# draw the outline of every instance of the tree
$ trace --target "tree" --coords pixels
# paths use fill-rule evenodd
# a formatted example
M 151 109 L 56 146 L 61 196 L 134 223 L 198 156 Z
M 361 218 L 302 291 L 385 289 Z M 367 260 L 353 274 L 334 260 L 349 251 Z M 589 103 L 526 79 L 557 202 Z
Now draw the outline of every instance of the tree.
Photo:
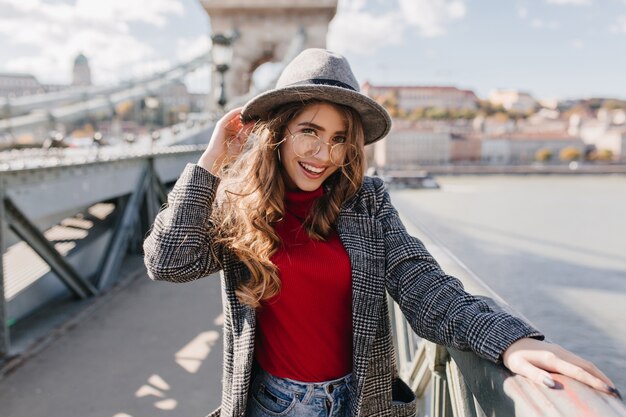
M 581 151 L 577 148 L 571 146 L 567 147 L 566 147 L 561 150 L 559 156 L 562 161 L 571 161 L 578 160 L 580 159 L 582 155 Z
M 409 119 L 414 121 L 419 120 L 426 118 L 425 113 L 425 109 L 420 107 L 412 110 L 409 116 Z
M 455 118 L 458 118 L 467 120 L 471 120 L 475 118 L 477 113 L 473 110 L 469 109 L 463 109 L 461 110 L 457 110 L 455 113 Z
M 426 118 L 430 119 L 439 120 L 449 119 L 450 115 L 447 109 L 441 108 L 427 108 L 425 112 L 425 114 Z
M 492 116 L 494 120 L 495 120 L 503 123 L 509 121 L 510 118 L 508 113 L 507 112 L 499 111 L 495 113 Z
M 535 160 L 542 162 L 546 162 L 552 159 L 553 155 L 553 152 L 549 149 L 547 148 L 543 148 L 538 150 L 535 154 Z
M 135 107 L 135 103 L 131 100 L 123 101 L 116 105 L 115 110 L 116 114 L 123 120 L 130 120 L 134 117 Z
M 602 149 L 600 150 L 595 150 L 590 153 L 589 158 L 590 160 L 597 161 L 610 161 L 612 160 L 614 155 L 612 150 L 608 149 Z
M 392 117 L 400 117 L 400 110 L 398 104 L 398 98 L 396 92 L 391 92 L 382 97 L 382 101 L 381 105 L 386 108 Z
M 602 107 L 603 101 L 602 99 L 594 98 L 587 100 L 588 107 L 593 111 L 595 112 Z
M 604 101 L 601 107 L 609 110 L 626 109 L 626 101 L 619 100 L 615 99 L 609 99 L 605 101 Z
M 590 108 L 585 105 L 581 103 L 580 103 L 576 105 L 567 110 L 562 113 L 564 118 L 569 119 L 572 115 L 576 114 L 581 116 L 585 116 L 591 113 L 591 112 Z
M 489 116 L 499 112 L 506 112 L 506 110 L 501 104 L 495 105 L 488 100 L 479 100 L 478 103 L 479 109 L 478 113 L 479 113 L 485 116 Z

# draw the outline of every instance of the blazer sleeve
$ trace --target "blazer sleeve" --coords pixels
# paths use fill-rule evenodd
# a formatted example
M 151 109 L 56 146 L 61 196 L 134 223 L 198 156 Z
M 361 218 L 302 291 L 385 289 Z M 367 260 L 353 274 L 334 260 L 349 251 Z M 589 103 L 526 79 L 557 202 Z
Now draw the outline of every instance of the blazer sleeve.
M 150 278 L 154 280 L 161 280 L 173 282 L 188 282 L 211 274 L 221 269 L 222 248 L 214 242 L 214 225 L 211 214 L 219 179 L 204 169 L 194 164 L 188 164 L 185 168 L 168 197 L 168 204 L 157 216 L 149 234 L 143 244 L 145 264 Z
M 526 337 L 543 339 L 543 335 L 524 321 L 505 312 L 494 312 L 486 302 L 465 292 L 462 283 L 456 278 L 445 274 L 420 240 L 409 235 L 390 201 L 390 197 L 381 184 L 379 190 L 382 199 L 377 216 L 383 225 L 386 255 L 386 288 L 396 302 L 414 331 L 420 336 L 436 343 L 462 350 L 472 350 L 478 355 L 495 362 L 500 361 L 502 353 L 516 340 Z

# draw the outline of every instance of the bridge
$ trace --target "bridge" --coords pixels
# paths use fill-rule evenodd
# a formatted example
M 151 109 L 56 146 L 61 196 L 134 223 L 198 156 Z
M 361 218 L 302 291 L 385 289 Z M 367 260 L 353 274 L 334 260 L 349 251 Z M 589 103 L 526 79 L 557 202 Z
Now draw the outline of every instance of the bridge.
M 152 137 L 141 138 L 136 143 L 107 148 L 30 150 L 0 153 L 0 344 L 0 408 L 3 416 L 86 416 L 134 417 L 158 415 L 203 415 L 219 405 L 221 384 L 221 328 L 222 322 L 219 280 L 211 277 L 185 285 L 149 282 L 142 264 L 141 243 L 168 192 L 185 165 L 198 159 L 214 126 L 206 118 L 198 123 L 162 130 L 157 141 Z M 597 392 L 566 377 L 556 376 L 557 389 L 548 390 L 468 352 L 455 351 L 417 338 L 390 299 L 390 309 L 401 375 L 418 395 L 419 416 L 626 416 L 626 408 L 619 400 Z M 262 2 L 235 0 L 228 2 L 201 1 L 214 20 L 213 29 L 239 31 L 244 42 L 252 42 L 254 15 L 290 20 L 289 31 L 265 39 L 261 58 L 242 51 L 238 71 L 253 71 L 263 61 L 275 60 L 285 63 L 305 46 L 323 46 L 322 40 L 309 36 L 315 23 L 324 29 L 334 14 L 336 1 Z M 91 109 L 108 109 L 119 97 L 142 97 L 156 87 L 211 61 L 203 56 L 133 84 L 4 102 L 4 119 L 0 120 L 0 129 L 35 128 L 50 119 L 74 118 Z M 513 310 L 433 237 L 404 218 L 410 232 L 421 239 L 447 272 L 460 278 L 469 291 L 484 298 L 495 309 Z M 230 104 L 242 103 L 253 91 L 240 91 L 233 81 L 228 87 L 241 93 Z M 299 11 L 308 26 L 294 24 Z

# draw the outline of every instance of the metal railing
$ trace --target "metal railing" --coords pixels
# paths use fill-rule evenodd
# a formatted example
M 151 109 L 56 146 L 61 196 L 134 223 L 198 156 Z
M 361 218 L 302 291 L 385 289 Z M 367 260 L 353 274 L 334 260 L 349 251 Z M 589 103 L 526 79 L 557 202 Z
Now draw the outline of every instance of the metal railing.
M 550 389 L 539 385 L 521 376 L 513 374 L 503 366 L 495 364 L 470 352 L 465 352 L 435 344 L 416 336 L 403 316 L 397 304 L 389 297 L 389 308 L 400 374 L 413 390 L 418 398 L 418 415 L 433 417 L 568 417 L 576 416 L 595 417 L 626 417 L 626 408 L 620 400 L 597 391 L 570 378 L 559 375 L 553 375 L 557 385 L 556 389 Z M 507 311 L 522 318 L 522 315 L 514 312 L 509 305 L 468 269 L 445 248 L 421 230 L 413 226 L 407 219 L 402 219 L 410 234 L 420 239 L 446 271 L 459 278 L 469 292 L 484 299 L 496 311 Z
M 157 148 L 141 155 L 120 155 L 112 159 L 93 159 L 83 164 L 72 160 L 51 166 L 0 171 L 0 284 L 0 359 L 19 354 L 12 346 L 13 325 L 52 302 L 65 302 L 69 297 L 79 301 L 94 297 L 117 281 L 121 265 L 128 251 L 140 253 L 143 238 L 166 199 L 165 184 L 174 182 L 187 163 L 196 161 L 206 145 L 189 145 L 175 147 Z M 92 209 L 99 205 L 108 205 L 110 217 L 94 215 Z M 11 269 L 2 262 L 14 264 Z

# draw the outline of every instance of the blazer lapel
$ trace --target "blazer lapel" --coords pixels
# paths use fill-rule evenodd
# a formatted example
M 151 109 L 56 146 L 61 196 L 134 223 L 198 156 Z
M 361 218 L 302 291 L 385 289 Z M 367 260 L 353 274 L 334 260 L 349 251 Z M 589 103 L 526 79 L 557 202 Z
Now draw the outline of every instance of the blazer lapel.
M 375 337 L 380 315 L 381 304 L 385 299 L 385 289 L 384 284 L 385 264 L 383 230 L 379 222 L 369 216 L 344 207 L 337 220 L 337 231 L 350 259 L 352 272 L 352 308 L 353 342 L 353 374 L 355 376 L 358 399 L 361 395 L 371 351 L 371 347 Z

